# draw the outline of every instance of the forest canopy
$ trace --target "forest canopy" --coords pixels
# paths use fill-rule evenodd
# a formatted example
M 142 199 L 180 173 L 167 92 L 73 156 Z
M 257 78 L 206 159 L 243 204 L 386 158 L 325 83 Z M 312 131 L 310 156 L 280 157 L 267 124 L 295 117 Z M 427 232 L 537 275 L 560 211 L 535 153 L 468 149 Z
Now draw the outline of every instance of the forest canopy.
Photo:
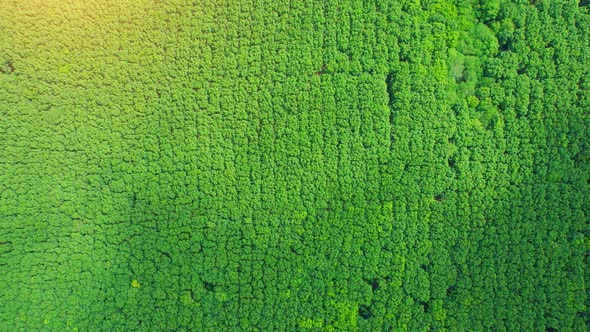
M 403 0 L 399 1 L 105 0 L 78 1 L 0 0 L 0 330 L 111 331 L 584 331 L 590 329 L 590 265 L 590 8 L 587 0 Z

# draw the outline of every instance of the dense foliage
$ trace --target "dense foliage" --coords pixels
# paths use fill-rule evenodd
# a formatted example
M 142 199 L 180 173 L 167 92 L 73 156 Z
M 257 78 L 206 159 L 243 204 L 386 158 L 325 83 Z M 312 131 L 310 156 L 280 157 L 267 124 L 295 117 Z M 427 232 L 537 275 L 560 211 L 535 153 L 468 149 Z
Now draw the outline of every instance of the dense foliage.
M 394 331 L 405 330 L 582 331 L 590 328 L 590 268 L 587 260 L 590 246 L 590 8 L 586 0 L 485 0 L 307 1 L 241 0 L 91 0 L 0 0 L 0 330 L 189 330 L 202 331 L 257 330 Z

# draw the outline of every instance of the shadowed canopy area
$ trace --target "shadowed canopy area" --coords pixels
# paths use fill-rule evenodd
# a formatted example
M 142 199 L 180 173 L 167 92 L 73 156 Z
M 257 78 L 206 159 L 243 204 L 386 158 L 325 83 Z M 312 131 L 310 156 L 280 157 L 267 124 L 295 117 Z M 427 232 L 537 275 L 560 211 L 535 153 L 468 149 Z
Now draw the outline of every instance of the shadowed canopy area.
M 589 328 L 588 268 L 590 195 L 590 14 L 585 1 L 307 1 L 64 1 L 4 1 L 0 2 L 0 298 L 0 330 L 98 330 L 293 331 L 510 330 L 581 331 Z

